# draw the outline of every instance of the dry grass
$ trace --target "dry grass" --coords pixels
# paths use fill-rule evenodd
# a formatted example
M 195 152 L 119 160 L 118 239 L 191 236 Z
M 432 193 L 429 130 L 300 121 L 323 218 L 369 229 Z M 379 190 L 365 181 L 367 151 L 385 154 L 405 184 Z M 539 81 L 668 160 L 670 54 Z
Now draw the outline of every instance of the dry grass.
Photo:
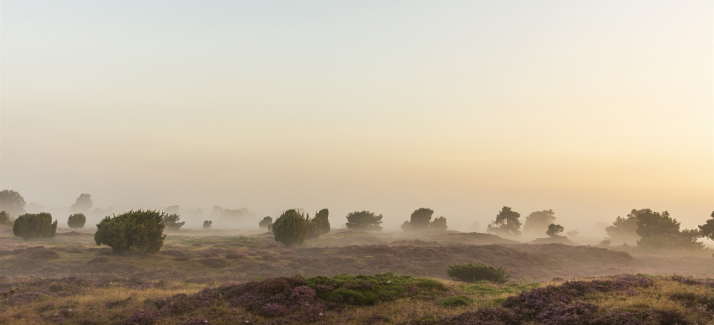
M 186 293 L 190 294 L 199 291 L 203 287 L 187 285 L 168 289 L 135 289 L 120 287 L 98 288 L 91 289 L 83 293 L 66 297 L 55 297 L 46 296 L 33 302 L 13 306 L 7 305 L 0 305 L 0 324 L 52 324 L 51 316 L 58 312 L 71 310 L 74 315 L 72 319 L 80 320 L 84 319 L 92 320 L 116 321 L 125 319 L 134 311 L 144 309 L 144 300 L 160 298 L 180 293 Z M 109 309 L 104 303 L 111 301 L 125 300 L 128 298 L 132 298 L 128 303 Z

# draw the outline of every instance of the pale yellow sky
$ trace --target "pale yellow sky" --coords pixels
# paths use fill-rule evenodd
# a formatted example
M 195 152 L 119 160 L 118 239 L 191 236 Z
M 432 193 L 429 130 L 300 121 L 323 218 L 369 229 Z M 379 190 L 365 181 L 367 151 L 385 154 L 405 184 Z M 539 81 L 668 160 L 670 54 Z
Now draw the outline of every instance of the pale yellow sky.
M 327 1 L 196 2 L 156 1 L 151 2 L 37 1 L 6 0 L 2 2 L 0 187 L 18 190 L 28 200 L 56 210 L 70 205 L 81 192 L 91 193 L 97 206 L 158 208 L 174 204 L 203 207 L 247 208 L 267 214 L 298 206 L 310 211 L 329 207 L 333 224 L 342 223 L 347 212 L 365 209 L 384 214 L 386 226 L 398 226 L 418 207 L 429 207 L 455 224 L 488 223 L 505 204 L 524 215 L 536 210 L 553 209 L 564 226 L 587 228 L 598 221 L 609 221 L 633 208 L 668 210 L 688 228 L 702 223 L 714 209 L 714 9 L 711 1 L 550 1 L 464 2 L 366 1 L 339 3 Z

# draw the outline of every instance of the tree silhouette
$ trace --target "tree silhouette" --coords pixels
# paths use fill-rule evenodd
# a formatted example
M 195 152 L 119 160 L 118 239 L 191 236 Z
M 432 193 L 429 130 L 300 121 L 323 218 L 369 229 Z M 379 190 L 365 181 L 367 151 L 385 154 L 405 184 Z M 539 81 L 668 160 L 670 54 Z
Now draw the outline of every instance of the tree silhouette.
M 556 219 L 554 212 L 551 208 L 551 210 L 536 211 L 527 216 L 524 225 L 524 232 L 535 233 L 541 233 L 547 230 L 550 224 L 554 223 Z
M 89 212 L 89 210 L 93 207 L 93 203 L 90 194 L 89 194 L 84 193 L 79 196 L 75 202 L 71 207 L 70 210 L 75 213 L 81 213 L 85 214 Z
M 4 190 L 0 192 L 0 210 L 5 211 L 12 216 L 18 216 L 25 212 L 25 207 L 26 203 L 24 199 L 18 192 L 11 190 Z
M 503 235 L 510 236 L 516 236 L 521 234 L 520 228 L 521 226 L 520 218 L 520 214 L 514 211 L 512 211 L 511 207 L 504 206 L 495 219 L 492 223 L 488 225 L 487 230 L 490 233 Z
M 548 236 L 553 237 L 559 236 L 560 233 L 564 231 L 564 227 L 560 226 L 562 225 L 551 224 L 549 225 L 548 225 L 546 233 Z
M 711 219 L 707 220 L 705 224 L 698 226 L 698 227 L 700 231 L 703 236 L 708 238 L 714 240 L 714 212 L 712 212 L 711 217 Z
M 382 222 L 382 215 L 375 215 L 374 213 L 367 211 L 359 211 L 350 213 L 346 217 L 348 222 L 346 224 L 347 228 L 357 230 L 377 231 L 381 231 L 383 229 L 380 225 Z

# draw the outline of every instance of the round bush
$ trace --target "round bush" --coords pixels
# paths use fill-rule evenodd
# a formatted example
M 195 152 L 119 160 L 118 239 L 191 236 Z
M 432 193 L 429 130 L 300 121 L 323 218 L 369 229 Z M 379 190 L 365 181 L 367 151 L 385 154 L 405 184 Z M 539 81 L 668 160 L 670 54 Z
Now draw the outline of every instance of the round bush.
M 83 228 L 86 222 L 86 218 L 84 214 L 78 213 L 69 216 L 68 221 L 67 223 L 69 227 L 75 229 L 79 229 Z
M 56 233 L 57 221 L 52 222 L 51 214 L 47 213 L 40 213 L 38 214 L 26 214 L 19 216 L 13 225 L 13 234 L 26 240 L 33 238 L 54 238 Z
M 292 246 L 302 244 L 305 240 L 308 233 L 307 223 L 305 217 L 300 213 L 293 209 L 284 212 L 273 224 L 273 231 L 275 240 L 282 243 L 286 246 Z
M 205 220 L 203 223 L 203 228 L 206 229 L 210 229 L 212 225 L 212 221 L 208 220 Z
M 132 252 L 136 254 L 153 253 L 159 251 L 162 246 L 166 236 L 163 232 L 165 226 L 162 221 L 166 213 L 155 211 L 134 210 L 112 217 L 105 217 L 97 226 L 98 230 L 95 234 L 95 242 L 98 246 L 103 244 L 111 247 L 115 253 L 119 253 Z
M 506 267 L 501 267 L 489 266 L 479 262 L 480 263 L 455 264 L 448 267 L 446 271 L 449 276 L 454 279 L 466 282 L 475 282 L 484 280 L 496 283 L 505 283 L 510 277 L 506 271 Z

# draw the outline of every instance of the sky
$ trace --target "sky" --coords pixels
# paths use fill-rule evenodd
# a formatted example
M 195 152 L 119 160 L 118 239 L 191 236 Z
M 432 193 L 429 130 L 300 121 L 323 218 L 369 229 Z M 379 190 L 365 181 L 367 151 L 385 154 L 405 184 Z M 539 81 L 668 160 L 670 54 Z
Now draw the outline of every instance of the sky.
M 553 209 L 564 228 L 590 231 L 597 222 L 609 222 L 637 207 L 669 212 L 688 229 L 704 222 L 714 210 L 714 6 L 712 1 L 342 1 L 66 1 L 3 0 L 0 9 L 0 188 L 18 190 L 27 201 L 58 211 L 71 205 L 80 193 L 91 193 L 96 207 L 161 208 L 175 204 L 206 209 L 216 205 L 232 209 L 244 207 L 269 216 L 297 206 L 309 212 L 328 207 L 333 227 L 339 227 L 348 211 L 368 210 L 384 215 L 385 227 L 398 227 L 416 208 L 429 207 L 456 228 L 479 222 L 482 229 L 506 205 L 525 216 L 536 210 Z

